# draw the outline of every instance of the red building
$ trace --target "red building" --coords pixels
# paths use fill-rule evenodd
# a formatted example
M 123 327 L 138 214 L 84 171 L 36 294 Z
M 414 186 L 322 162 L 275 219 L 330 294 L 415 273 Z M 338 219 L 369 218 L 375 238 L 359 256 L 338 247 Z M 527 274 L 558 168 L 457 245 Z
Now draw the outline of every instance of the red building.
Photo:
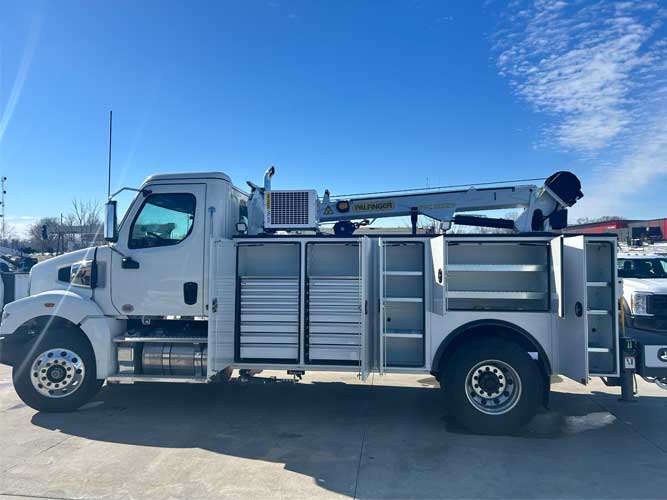
M 614 219 L 610 220 L 574 225 L 570 225 L 561 232 L 568 233 L 599 234 L 600 233 L 614 233 L 618 235 L 620 241 L 628 243 L 639 241 L 649 241 L 654 242 L 663 241 L 667 241 L 667 218 L 660 219 L 640 220 Z

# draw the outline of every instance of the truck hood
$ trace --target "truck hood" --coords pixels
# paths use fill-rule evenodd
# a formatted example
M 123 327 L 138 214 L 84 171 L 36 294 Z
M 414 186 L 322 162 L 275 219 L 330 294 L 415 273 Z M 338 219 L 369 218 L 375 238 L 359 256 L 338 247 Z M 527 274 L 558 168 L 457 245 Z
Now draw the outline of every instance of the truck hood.
M 626 291 L 631 291 L 646 292 L 660 294 L 667 294 L 667 279 L 647 279 L 627 278 L 623 278 L 623 286 Z
M 30 276 L 30 293 L 33 295 L 45 291 L 56 289 L 69 289 L 71 285 L 67 282 L 58 281 L 58 270 L 80 261 L 85 260 L 92 259 L 95 253 L 95 248 L 87 248 L 74 251 L 58 256 L 52 258 L 37 264 L 31 269 Z

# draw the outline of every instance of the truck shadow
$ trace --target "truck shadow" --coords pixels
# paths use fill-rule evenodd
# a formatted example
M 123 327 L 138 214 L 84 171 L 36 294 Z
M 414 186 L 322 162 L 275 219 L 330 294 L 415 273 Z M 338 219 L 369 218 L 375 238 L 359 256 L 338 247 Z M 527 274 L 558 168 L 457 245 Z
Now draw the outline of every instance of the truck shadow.
M 36 426 L 96 441 L 157 448 L 199 448 L 228 456 L 284 464 L 285 469 L 309 476 L 321 487 L 340 494 L 352 495 L 356 492 L 359 469 L 382 467 L 380 474 L 391 475 L 394 467 L 434 470 L 442 464 L 456 460 L 462 451 L 494 447 L 502 454 L 507 446 L 534 447 L 531 442 L 567 439 L 573 435 L 564 432 L 562 412 L 569 416 L 600 412 L 600 405 L 590 400 L 596 396 L 554 393 L 553 404 L 554 410 L 541 415 L 516 437 L 489 437 L 470 435 L 449 419 L 440 391 L 431 388 L 358 385 L 326 382 L 294 383 L 284 381 L 258 380 L 253 383 L 242 383 L 235 379 L 229 384 L 197 386 L 193 385 L 141 384 L 130 386 L 105 386 L 93 403 L 76 412 L 65 414 L 36 413 L 31 420 Z M 604 429 L 613 423 L 613 419 L 586 430 Z M 425 496 L 437 492 L 425 490 Z

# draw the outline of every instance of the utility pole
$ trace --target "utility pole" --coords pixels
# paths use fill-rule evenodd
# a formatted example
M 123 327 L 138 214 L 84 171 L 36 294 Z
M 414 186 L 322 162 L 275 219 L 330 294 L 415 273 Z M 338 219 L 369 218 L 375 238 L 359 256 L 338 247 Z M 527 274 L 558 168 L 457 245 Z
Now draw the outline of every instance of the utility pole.
M 2 241 L 4 242 L 6 234 L 5 217 L 5 196 L 6 192 L 5 187 L 5 182 L 8 178 L 6 176 L 2 176 L 0 180 L 1 190 L 1 201 L 0 201 L 2 212 L 0 215 L 1 220 L 2 218 L 1 227 L 1 233 Z

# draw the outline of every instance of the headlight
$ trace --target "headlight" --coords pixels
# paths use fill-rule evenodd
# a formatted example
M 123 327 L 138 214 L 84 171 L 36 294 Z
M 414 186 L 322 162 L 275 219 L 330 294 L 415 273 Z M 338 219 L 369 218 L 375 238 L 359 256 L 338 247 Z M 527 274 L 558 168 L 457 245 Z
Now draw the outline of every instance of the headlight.
M 651 295 L 651 294 L 635 292 L 632 295 L 631 306 L 631 310 L 633 315 L 638 316 L 653 316 L 648 311 L 648 299 Z

